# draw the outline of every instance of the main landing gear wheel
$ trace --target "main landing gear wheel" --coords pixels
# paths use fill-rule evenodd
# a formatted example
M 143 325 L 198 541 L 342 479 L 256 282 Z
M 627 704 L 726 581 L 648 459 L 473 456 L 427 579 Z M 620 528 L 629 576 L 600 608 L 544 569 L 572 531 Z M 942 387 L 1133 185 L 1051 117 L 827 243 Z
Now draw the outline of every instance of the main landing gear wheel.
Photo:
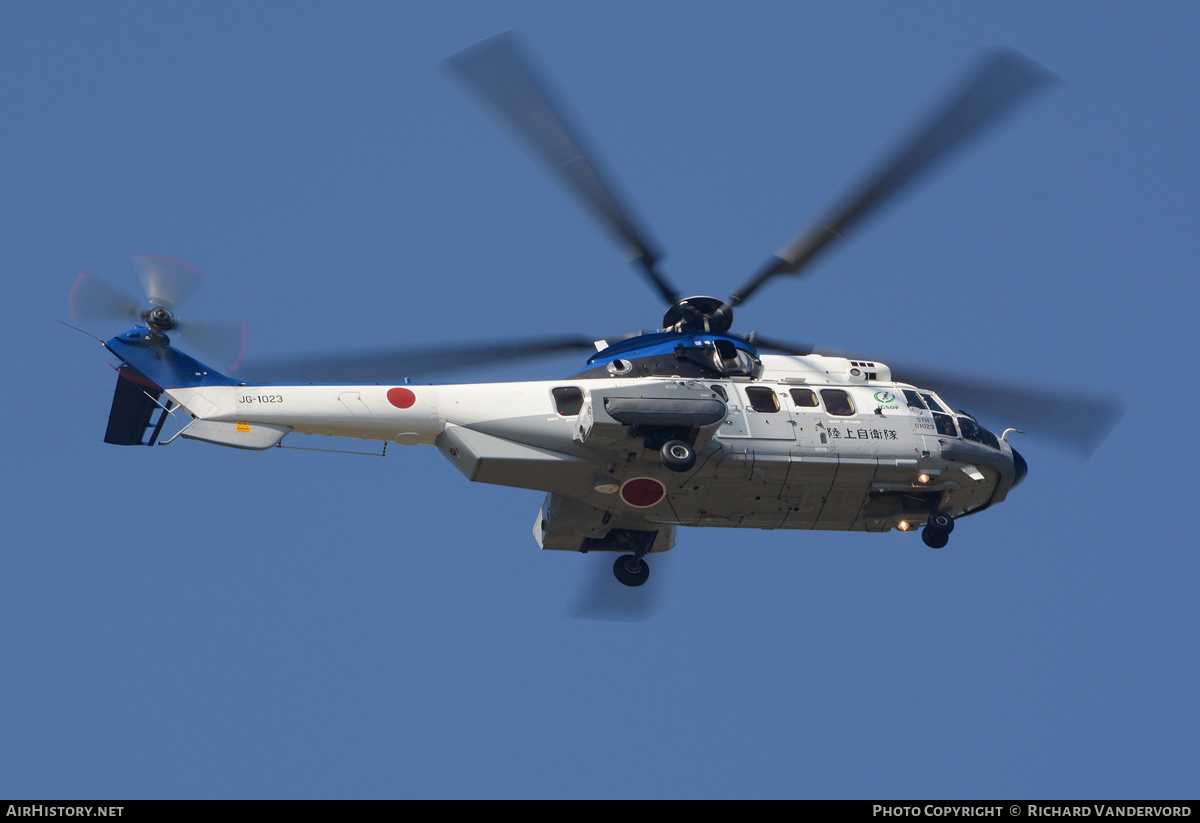
M 926 545 L 935 549 L 940 549 L 947 545 L 950 534 L 954 527 L 954 519 L 945 513 L 935 511 L 930 514 L 926 525 L 922 532 L 922 538 Z
M 634 587 L 640 586 L 645 583 L 649 575 L 649 566 L 644 560 L 636 555 L 631 554 L 618 557 L 614 564 L 614 573 L 619 582 L 627 586 Z
M 927 526 L 922 531 L 921 536 L 926 545 L 937 550 L 943 548 L 947 545 L 949 537 L 946 533 L 932 530 Z
M 679 472 L 684 472 L 692 468 L 696 461 L 696 455 L 694 450 L 687 442 L 680 440 L 671 440 L 664 444 L 660 452 L 662 465 L 672 471 Z
M 934 512 L 930 514 L 927 522 L 927 526 L 935 531 L 941 532 L 948 535 L 953 531 L 954 525 L 954 520 L 947 514 L 940 512 Z

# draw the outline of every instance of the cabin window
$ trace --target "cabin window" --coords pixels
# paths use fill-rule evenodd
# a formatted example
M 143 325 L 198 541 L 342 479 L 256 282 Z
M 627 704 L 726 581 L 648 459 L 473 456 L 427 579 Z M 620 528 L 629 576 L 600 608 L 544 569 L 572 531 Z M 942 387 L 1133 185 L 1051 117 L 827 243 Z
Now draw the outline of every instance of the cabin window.
M 812 389 L 790 389 L 790 395 L 795 406 L 803 408 L 815 408 L 819 406 L 819 402 L 815 393 Z
M 555 387 L 552 392 L 557 412 L 560 416 L 574 416 L 579 414 L 583 403 L 583 395 L 581 389 L 577 387 Z
M 853 403 L 848 393 L 844 390 L 832 389 L 822 389 L 821 394 L 827 411 L 830 415 L 843 416 L 850 416 L 855 414 Z
M 724 401 L 728 401 L 728 396 L 724 387 L 720 385 L 715 384 L 710 386 L 713 392 L 718 396 Z
M 777 395 L 772 389 L 763 387 L 748 387 L 746 391 L 749 404 L 754 411 L 762 413 L 772 413 L 780 411 L 780 407 Z
M 906 389 L 903 392 L 907 401 L 908 407 L 917 410 L 918 412 L 925 411 L 926 407 L 918 395 L 915 391 Z

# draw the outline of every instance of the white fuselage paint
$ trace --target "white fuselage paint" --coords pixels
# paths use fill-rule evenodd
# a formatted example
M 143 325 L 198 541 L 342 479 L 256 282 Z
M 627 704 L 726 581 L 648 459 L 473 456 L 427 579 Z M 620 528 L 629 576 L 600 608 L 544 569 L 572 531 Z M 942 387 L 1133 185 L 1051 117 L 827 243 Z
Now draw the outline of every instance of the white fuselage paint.
M 330 386 L 326 385 L 218 386 L 167 390 L 167 396 L 199 420 L 251 429 L 258 424 L 302 433 L 438 446 L 470 479 L 543 490 L 649 523 L 770 528 L 882 530 L 919 526 L 934 500 L 938 509 L 957 516 L 1001 500 L 1011 486 L 1011 451 L 1005 443 L 996 451 L 936 432 L 929 412 L 911 409 L 904 400 L 905 385 L 893 383 L 885 366 L 874 364 L 874 379 L 852 375 L 853 367 L 845 358 L 763 356 L 764 372 L 758 379 L 611 378 L 487 384 Z M 604 397 L 673 396 L 714 397 L 723 392 L 729 413 L 697 445 L 697 466 L 685 473 L 669 472 L 641 440 L 604 413 Z M 635 477 L 657 477 L 667 488 L 666 498 L 655 506 L 634 511 L 610 489 Z M 814 407 L 794 401 L 793 390 L 840 390 L 851 397 L 853 413 L 834 414 L 823 402 Z M 582 411 L 561 413 L 552 391 L 566 387 L 577 387 L 585 398 Z M 470 435 L 471 460 L 465 462 L 451 442 L 468 443 L 445 435 L 456 428 Z M 764 391 L 775 394 L 776 411 L 764 399 Z

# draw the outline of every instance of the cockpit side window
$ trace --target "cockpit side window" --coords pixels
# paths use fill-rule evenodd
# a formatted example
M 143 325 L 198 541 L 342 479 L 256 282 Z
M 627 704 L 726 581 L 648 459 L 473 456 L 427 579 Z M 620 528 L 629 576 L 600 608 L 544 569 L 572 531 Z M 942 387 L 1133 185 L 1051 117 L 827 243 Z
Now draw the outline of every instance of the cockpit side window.
M 819 401 L 814 391 L 811 389 L 790 389 L 790 396 L 795 406 L 799 408 L 815 408 L 819 407 Z
M 932 413 L 938 434 L 953 437 L 958 437 L 959 433 L 953 416 L 949 413 L 949 409 L 930 393 L 920 392 L 920 397 Z
M 579 414 L 583 404 L 583 395 L 581 389 L 577 387 L 555 387 L 552 391 L 557 413 L 561 416 L 574 416 Z
M 949 410 L 932 395 L 928 393 L 920 393 L 930 411 L 938 412 L 936 411 L 949 412 Z
M 772 413 L 780 411 L 780 407 L 777 395 L 772 389 L 763 387 L 747 387 L 746 392 L 750 407 L 755 411 L 762 413 Z
M 820 393 L 827 411 L 830 415 L 845 416 L 850 416 L 855 414 L 853 403 L 847 391 L 836 389 L 822 389 Z
M 938 434 L 953 437 L 958 437 L 958 432 L 955 424 L 954 419 L 951 415 L 936 411 L 933 414 L 935 424 Z
M 952 415 L 948 414 L 948 410 L 932 394 L 905 389 L 904 393 L 909 407 L 919 413 L 927 409 L 931 411 L 938 434 L 958 438 L 959 434 Z M 966 431 L 964 427 L 964 437 Z

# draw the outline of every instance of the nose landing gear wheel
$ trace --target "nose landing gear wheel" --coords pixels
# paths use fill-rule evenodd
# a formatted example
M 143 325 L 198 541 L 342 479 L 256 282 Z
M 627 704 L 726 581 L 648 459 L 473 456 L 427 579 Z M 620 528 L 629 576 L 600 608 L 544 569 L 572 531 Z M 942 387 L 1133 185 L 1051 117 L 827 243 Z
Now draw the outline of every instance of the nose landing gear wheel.
M 614 574 L 619 582 L 627 586 L 634 587 L 644 584 L 648 578 L 649 572 L 649 567 L 647 563 L 636 555 L 631 554 L 618 557 L 614 564 Z
M 950 534 L 954 527 L 954 519 L 945 513 L 935 511 L 930 514 L 926 525 L 922 532 L 922 538 L 926 545 L 935 549 L 940 549 L 947 545 Z

